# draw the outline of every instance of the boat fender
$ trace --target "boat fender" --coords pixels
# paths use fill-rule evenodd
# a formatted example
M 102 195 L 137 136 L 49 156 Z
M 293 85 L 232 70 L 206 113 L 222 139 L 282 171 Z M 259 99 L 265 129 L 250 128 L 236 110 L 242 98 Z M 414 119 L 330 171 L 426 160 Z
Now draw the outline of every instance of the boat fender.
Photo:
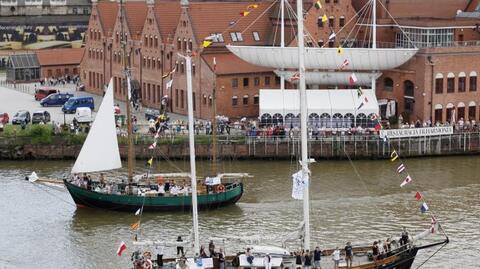
M 219 184 L 216 189 L 218 193 L 219 192 L 224 192 L 225 190 L 225 188 L 223 184 Z

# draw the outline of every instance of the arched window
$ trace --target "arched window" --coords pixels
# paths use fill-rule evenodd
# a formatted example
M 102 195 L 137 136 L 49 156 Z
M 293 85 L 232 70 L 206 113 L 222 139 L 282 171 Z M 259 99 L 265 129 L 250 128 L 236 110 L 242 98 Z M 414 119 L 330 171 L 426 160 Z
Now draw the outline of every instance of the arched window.
M 325 127 L 329 127 L 331 126 L 330 122 L 331 124 L 331 116 L 327 113 L 323 113 L 320 117 L 320 127 L 327 128 Z
M 293 113 L 287 113 L 289 114 L 285 115 L 285 125 L 291 128 L 294 126 L 294 122 L 295 123 L 297 118 L 296 117 Z
M 332 121 L 332 128 L 342 128 L 343 122 L 343 115 L 339 113 L 335 113 L 333 116 Z
M 271 124 L 272 122 L 272 116 L 270 114 L 266 113 L 261 116 L 261 122 L 262 126 L 264 126 L 268 124 Z
M 272 119 L 273 124 L 278 125 L 282 125 L 283 123 L 283 116 L 279 113 L 277 113 L 273 115 L 273 121 Z
M 348 113 L 344 115 L 343 126 L 343 128 L 347 128 L 354 127 L 354 122 L 355 116 L 353 114 L 349 113 Z
M 476 103 L 474 101 L 470 101 L 472 102 L 469 102 L 468 113 L 468 119 L 471 120 L 476 120 Z
M 311 126 L 318 126 L 319 122 L 319 120 L 320 116 L 316 113 L 311 113 L 309 116 L 309 120 L 308 124 Z
M 367 116 L 363 113 L 359 113 L 356 118 L 356 125 L 357 127 L 360 126 L 363 128 L 367 128 Z
M 448 73 L 447 78 L 447 93 L 453 93 L 455 89 L 455 76 L 452 72 Z
M 415 99 L 414 96 L 414 84 L 410 80 L 406 80 L 405 82 L 404 80 L 404 108 L 406 112 L 412 112 L 414 108 Z
M 476 91 L 477 89 L 477 73 L 474 71 L 472 71 L 469 75 L 470 79 L 469 77 L 469 91 Z
M 443 88 L 444 78 L 443 74 L 439 73 L 436 74 L 435 83 L 435 93 L 438 94 L 442 94 L 443 92 Z
M 459 102 L 457 106 L 457 110 L 458 114 L 457 119 L 465 119 L 465 104 L 463 102 Z
M 435 114 L 434 112 L 435 118 L 433 119 L 433 123 L 440 122 L 440 123 L 443 122 L 443 106 L 440 104 L 436 104 L 434 108 L 435 110 Z
M 464 72 L 460 72 L 458 76 L 458 92 L 465 92 L 466 90 L 466 73 Z
M 387 76 L 384 80 L 384 90 L 387 91 L 393 91 L 393 87 L 394 83 L 392 79 L 388 77 Z
M 446 106 L 446 121 L 450 122 L 451 124 L 452 122 L 452 118 L 453 120 L 454 122 L 455 120 L 453 119 L 455 115 L 454 114 L 455 107 L 452 103 L 448 103 Z

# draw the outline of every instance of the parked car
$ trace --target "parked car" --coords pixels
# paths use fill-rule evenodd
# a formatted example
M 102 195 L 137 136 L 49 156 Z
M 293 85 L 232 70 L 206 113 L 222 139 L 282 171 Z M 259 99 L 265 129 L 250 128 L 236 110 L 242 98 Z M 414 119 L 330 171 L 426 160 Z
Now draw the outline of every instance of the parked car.
M 146 109 L 145 112 L 145 117 L 148 122 L 151 119 L 156 120 L 160 114 L 160 111 L 152 109 Z
M 37 111 L 32 114 L 32 124 L 43 122 L 44 123 L 50 122 L 51 116 L 50 118 L 50 113 L 47 111 L 43 110 L 41 111 Z
M 20 110 L 13 116 L 12 120 L 12 124 L 26 124 L 30 123 L 31 119 L 30 112 L 29 112 L 25 110 Z
M 89 123 L 93 121 L 92 117 L 92 113 L 90 109 L 91 108 L 84 107 L 80 107 L 76 109 L 74 120 L 75 120 L 79 123 Z
M 0 123 L 5 124 L 7 124 L 9 121 L 9 117 L 8 113 L 1 113 L 0 111 Z
M 73 95 L 68 93 L 54 93 L 56 94 L 51 94 L 40 101 L 40 105 L 45 106 L 43 107 L 50 106 L 63 106 L 69 99 L 69 98 L 73 97 Z
M 68 113 L 75 113 L 76 109 L 80 107 L 86 107 L 92 109 L 90 110 L 94 110 L 94 101 L 93 97 L 85 96 L 81 96 L 83 97 L 72 97 L 63 105 L 62 110 L 63 112 Z
M 35 89 L 35 94 L 34 96 L 36 101 L 42 100 L 43 99 L 48 96 L 52 94 L 58 93 L 58 90 L 51 88 L 41 87 L 43 88 L 39 88 Z

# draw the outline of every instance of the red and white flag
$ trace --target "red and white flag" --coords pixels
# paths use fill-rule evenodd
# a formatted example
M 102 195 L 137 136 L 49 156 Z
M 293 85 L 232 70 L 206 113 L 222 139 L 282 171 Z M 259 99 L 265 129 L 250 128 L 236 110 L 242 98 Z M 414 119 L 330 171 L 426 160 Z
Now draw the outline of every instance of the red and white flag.
M 347 60 L 346 58 L 340 68 L 340 70 L 344 70 L 349 64 L 348 58 Z
M 127 247 L 125 243 L 125 242 L 122 241 L 117 251 L 117 255 L 120 256 L 121 256 L 123 252 L 127 249 Z
M 437 224 L 438 224 L 436 219 L 432 214 L 431 219 L 431 226 L 430 231 L 431 233 L 435 233 L 437 229 L 435 228 L 437 228 Z
M 349 77 L 349 82 L 352 86 L 353 85 L 358 81 L 358 79 L 355 74 L 356 73 L 352 73 Z
M 407 175 L 407 176 L 403 182 L 401 183 L 400 187 L 402 187 L 411 182 L 412 181 L 412 177 L 411 179 L 410 175 Z
M 300 79 L 300 75 L 299 72 L 295 72 L 290 79 L 290 81 L 298 81 Z
M 400 175 L 405 169 L 406 168 L 404 164 L 403 163 L 398 166 L 397 171 Z
M 217 65 L 216 62 L 216 57 L 213 57 L 213 71 L 216 72 Z
M 149 146 L 149 149 L 155 149 L 157 145 L 157 144 L 156 140 L 154 143 Z
M 372 121 L 376 121 L 378 118 L 377 114 L 372 114 L 371 119 Z

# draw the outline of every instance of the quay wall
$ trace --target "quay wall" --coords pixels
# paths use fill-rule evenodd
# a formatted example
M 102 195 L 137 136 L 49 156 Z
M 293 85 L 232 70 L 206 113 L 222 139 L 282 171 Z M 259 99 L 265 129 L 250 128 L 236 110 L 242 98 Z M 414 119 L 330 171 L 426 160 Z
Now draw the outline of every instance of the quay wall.
M 324 137 L 309 140 L 308 146 L 311 158 L 322 159 L 384 159 L 389 158 L 391 152 L 395 149 L 401 157 L 414 157 L 459 155 L 480 154 L 480 133 L 458 133 L 451 135 L 393 139 L 385 141 L 377 136 L 340 136 Z M 218 157 L 224 159 L 290 159 L 300 156 L 300 141 L 296 139 L 278 139 L 253 137 L 244 139 L 240 141 L 233 140 L 223 141 L 217 145 Z M 63 159 L 75 159 L 82 147 L 78 144 L 69 144 L 60 137 L 54 137 L 51 144 L 33 144 L 28 137 L 18 137 L 14 138 L 0 138 L 0 160 Z M 153 156 L 161 159 L 165 158 L 174 159 L 187 159 L 189 154 L 188 143 L 171 143 L 160 144 L 153 150 L 148 149 L 147 143 L 135 146 L 137 159 L 147 159 Z M 209 159 L 213 150 L 210 143 L 196 144 L 196 154 L 199 159 Z M 120 144 L 121 157 L 126 159 L 127 145 Z

